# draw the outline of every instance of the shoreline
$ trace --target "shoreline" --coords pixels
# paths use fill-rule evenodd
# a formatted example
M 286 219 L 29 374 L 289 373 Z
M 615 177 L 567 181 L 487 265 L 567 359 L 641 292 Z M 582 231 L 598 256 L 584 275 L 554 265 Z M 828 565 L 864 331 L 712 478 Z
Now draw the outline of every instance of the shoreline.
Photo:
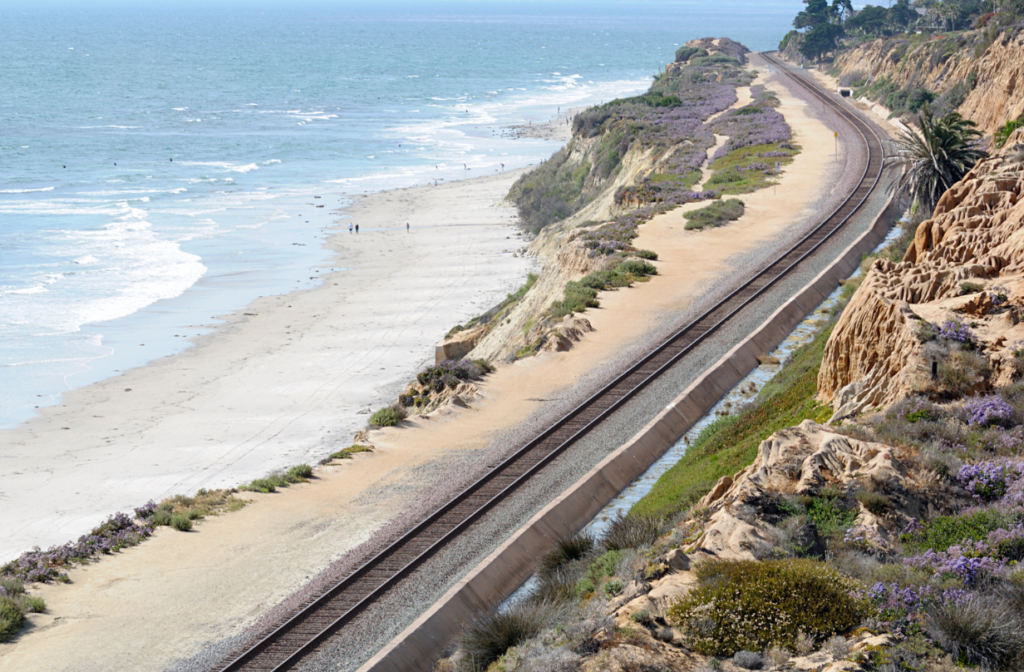
M 132 660 L 142 669 L 159 669 L 168 662 L 195 655 L 204 645 L 232 639 L 255 621 L 269 616 L 277 605 L 328 565 L 367 539 L 437 483 L 459 477 L 452 473 L 457 465 L 465 470 L 523 432 L 521 425 L 554 406 L 537 404 L 541 401 L 561 402 L 601 375 L 601 371 L 637 349 L 638 344 L 682 312 L 694 309 L 735 260 L 794 231 L 821 200 L 826 200 L 831 150 L 803 141 L 804 150 L 783 176 L 785 198 L 763 191 L 742 197 L 750 202 L 748 215 L 725 228 L 702 232 L 684 231 L 680 208 L 645 223 L 635 246 L 655 248 L 663 257 L 654 281 L 602 295 L 602 308 L 584 314 L 598 329 L 568 352 L 548 353 L 500 368 L 481 384 L 482 395 L 470 408 L 412 420 L 401 428 L 374 431 L 371 440 L 378 450 L 317 471 L 316 483 L 296 485 L 273 495 L 244 495 L 254 502 L 236 514 L 208 520 L 187 536 L 162 528 L 150 542 L 97 564 L 71 571 L 77 587 L 41 586 L 39 592 L 58 614 L 33 617 L 34 646 L 48 646 L 102 659 L 106 655 L 95 641 L 96 628 L 119 628 L 157 610 L 175 624 L 172 629 L 190 633 L 190 646 L 182 649 L 180 639 L 165 637 L 165 630 L 142 626 L 137 636 L 150 655 Z M 796 136 L 828 131 L 806 107 L 786 92 L 790 122 Z M 84 610 L 104 617 L 90 623 L 75 616 Z M 408 203 L 400 189 L 391 195 L 396 207 Z M 66 625 L 42 637 L 59 618 Z M 202 621 L 203 637 L 195 637 L 198 621 Z M 177 587 L 174 596 L 167 595 L 170 583 Z M 0 665 L 16 660 L 2 655 Z
M 60 544 L 91 529 L 116 510 L 128 511 L 146 501 L 205 488 L 232 487 L 299 462 L 312 462 L 352 443 L 348 439 L 365 425 L 367 405 L 385 405 L 432 356 L 433 346 L 454 322 L 481 313 L 520 285 L 531 264 L 506 252 L 517 238 L 510 207 L 497 205 L 524 168 L 430 187 L 412 187 L 353 197 L 353 203 L 340 211 L 367 224 L 357 238 L 338 223 L 323 246 L 333 257 L 323 266 L 349 269 L 324 274 L 320 286 L 260 298 L 226 316 L 186 350 L 66 393 L 59 404 L 39 409 L 39 416 L 0 432 L 8 449 L 3 456 L 5 515 L 0 523 L 3 562 L 33 547 Z M 410 233 L 402 230 L 423 197 L 471 203 L 467 209 L 433 208 L 429 219 L 413 219 Z M 444 259 L 458 248 L 459 268 L 445 269 Z M 260 402 L 247 396 L 251 389 L 261 389 L 269 399 Z M 333 368 L 345 377 L 341 385 L 327 372 Z M 319 416 L 311 419 L 308 404 L 321 407 Z M 352 344 L 346 348 L 331 342 L 340 336 Z M 68 493 L 55 502 L 52 492 Z

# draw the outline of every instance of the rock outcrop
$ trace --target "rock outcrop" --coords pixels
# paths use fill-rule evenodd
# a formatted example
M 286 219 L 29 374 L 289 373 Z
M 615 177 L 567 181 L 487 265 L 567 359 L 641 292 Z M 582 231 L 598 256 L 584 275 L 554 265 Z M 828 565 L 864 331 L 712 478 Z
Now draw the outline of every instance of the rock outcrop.
M 778 431 L 761 444 L 755 462 L 731 477 L 725 477 L 697 505 L 697 509 L 705 509 L 703 533 L 686 549 L 687 553 L 727 559 L 763 559 L 777 544 L 780 531 L 774 524 L 782 519 L 778 505 L 785 497 L 818 496 L 827 486 L 834 496 L 848 497 L 861 489 L 882 487 L 894 492 L 902 491 L 908 475 L 907 469 L 894 455 L 891 446 L 854 439 L 808 420 L 797 426 Z M 889 533 L 876 516 L 860 506 L 856 522 L 884 553 Z M 909 493 L 903 495 L 896 510 L 917 514 L 921 504 Z M 814 544 L 813 538 L 799 540 L 803 545 Z
M 1024 301 L 1024 131 L 1017 130 L 1004 149 L 978 164 L 966 177 L 943 195 L 932 217 L 917 227 L 915 239 L 901 262 L 876 259 L 836 326 L 826 347 L 818 380 L 819 398 L 833 403 L 838 418 L 896 402 L 909 394 L 933 391 L 932 380 L 943 353 L 927 349 L 918 333 L 930 323 L 939 324 L 950 320 L 962 322 L 979 352 L 986 357 L 1002 385 L 1015 375 L 1010 366 L 1024 339 L 1024 328 L 1017 325 Z

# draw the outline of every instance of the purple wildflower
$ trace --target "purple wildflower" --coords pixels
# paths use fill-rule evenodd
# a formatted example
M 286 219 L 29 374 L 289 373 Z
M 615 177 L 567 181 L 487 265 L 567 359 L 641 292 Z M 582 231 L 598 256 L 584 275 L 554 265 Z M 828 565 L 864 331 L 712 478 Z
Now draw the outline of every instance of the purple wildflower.
M 958 320 L 945 320 L 939 328 L 939 332 L 940 336 L 946 339 L 969 345 L 973 344 L 977 339 L 969 327 Z
M 1009 404 L 996 394 L 980 398 L 974 398 L 966 403 L 965 409 L 969 415 L 969 425 L 974 426 L 987 426 L 995 424 L 1006 424 L 1012 420 L 1013 410 Z

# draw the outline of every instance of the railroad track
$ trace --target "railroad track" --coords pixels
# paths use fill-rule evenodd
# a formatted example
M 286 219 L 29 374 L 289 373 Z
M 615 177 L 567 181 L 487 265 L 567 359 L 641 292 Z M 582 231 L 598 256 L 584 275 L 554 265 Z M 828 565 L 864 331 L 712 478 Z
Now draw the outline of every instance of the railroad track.
M 533 476 L 538 471 L 688 353 L 788 273 L 846 225 L 850 218 L 860 209 L 880 179 L 885 152 L 875 132 L 855 114 L 768 54 L 760 55 L 846 119 L 863 142 L 868 157 L 856 189 L 842 204 L 798 243 L 709 310 L 701 315 L 540 435 L 499 464 L 397 540 L 295 614 L 223 668 L 223 672 L 249 671 L 276 672 L 291 669 L 326 639 L 341 635 L 346 623 Z

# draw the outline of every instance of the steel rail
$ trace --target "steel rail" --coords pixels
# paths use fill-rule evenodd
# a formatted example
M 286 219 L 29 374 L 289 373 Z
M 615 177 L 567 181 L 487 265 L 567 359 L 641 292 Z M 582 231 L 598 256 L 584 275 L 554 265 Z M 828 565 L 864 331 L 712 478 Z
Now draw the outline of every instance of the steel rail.
M 283 671 L 291 668 L 367 606 L 420 565 L 597 425 L 661 375 L 831 239 L 859 211 L 881 179 L 884 148 L 876 133 L 852 112 L 768 54 L 760 55 L 842 116 L 860 136 L 868 156 L 856 187 L 832 213 L 788 250 L 711 307 L 524 446 L 500 462 L 418 524 L 330 588 L 222 668 L 224 672 L 243 670 Z M 316 615 L 344 597 L 346 592 L 356 592 L 339 613 L 317 621 Z M 307 621 L 314 629 L 304 633 L 298 632 Z M 555 445 L 544 448 L 554 436 Z M 567 438 L 555 435 L 568 431 Z

